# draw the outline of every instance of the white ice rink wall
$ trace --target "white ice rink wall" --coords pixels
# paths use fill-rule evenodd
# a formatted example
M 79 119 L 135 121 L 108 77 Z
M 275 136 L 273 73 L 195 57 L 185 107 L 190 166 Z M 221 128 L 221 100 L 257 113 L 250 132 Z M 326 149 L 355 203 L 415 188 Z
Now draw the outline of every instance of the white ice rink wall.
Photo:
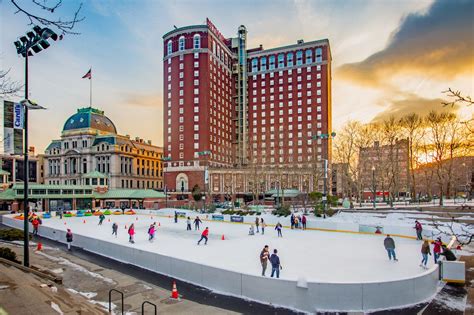
M 436 293 L 438 278 L 438 267 L 433 268 L 416 277 L 392 281 L 364 283 L 320 283 L 308 282 L 306 286 L 299 286 L 297 281 L 263 277 L 225 270 L 142 250 L 89 237 L 75 234 L 73 246 L 126 263 L 131 264 L 221 293 L 240 297 L 278 306 L 300 310 L 306 312 L 325 311 L 367 311 L 381 309 L 399 308 L 408 305 L 413 305 L 432 298 Z M 48 227 L 42 226 L 40 230 L 40 235 L 50 239 L 65 243 L 65 232 Z M 9 216 L 3 216 L 3 224 L 20 229 L 23 229 L 23 221 L 14 219 Z M 404 230 L 391 227 L 394 231 L 389 233 L 398 234 L 405 232 L 414 233 L 411 229 Z M 347 231 L 347 225 L 340 226 L 327 224 L 328 228 L 333 230 L 339 228 Z

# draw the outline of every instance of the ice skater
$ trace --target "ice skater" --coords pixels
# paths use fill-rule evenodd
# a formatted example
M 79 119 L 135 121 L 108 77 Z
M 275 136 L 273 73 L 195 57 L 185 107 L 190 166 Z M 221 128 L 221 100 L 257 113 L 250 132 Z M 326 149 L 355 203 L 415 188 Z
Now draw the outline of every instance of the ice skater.
M 291 228 L 292 229 L 294 229 L 295 217 L 293 213 L 292 213 L 290 218 Z
M 272 265 L 272 269 L 271 276 L 272 278 L 276 272 L 276 278 L 279 278 L 280 272 L 280 271 L 282 268 L 279 257 L 277 254 L 278 253 L 277 249 L 274 249 L 273 253 L 270 257 L 270 261 Z
M 187 222 L 187 230 L 192 230 L 191 225 L 191 219 L 188 215 L 187 219 L 186 224 Z
M 149 237 L 149 241 L 152 242 L 153 242 L 153 241 L 155 237 L 156 228 L 155 227 L 155 223 L 151 224 L 148 230 Z
M 112 235 L 116 235 L 115 236 L 117 239 L 118 225 L 118 224 L 114 222 L 112 226 Z
M 442 242 L 440 237 L 439 237 L 433 242 L 434 248 L 433 246 L 433 251 L 434 263 L 437 264 L 440 256 L 442 244 Z
M 174 223 L 178 223 L 178 215 L 176 211 L 174 213 Z
M 265 276 L 266 268 L 267 270 L 267 265 L 269 257 L 269 246 L 267 245 L 265 245 L 260 254 L 260 260 L 262 268 L 262 276 Z
M 105 216 L 102 212 L 99 217 L 99 224 L 97 225 L 102 225 L 102 224 L 105 219 Z
M 398 261 L 397 257 L 396 259 L 395 247 L 395 243 L 392 237 L 388 234 L 384 240 L 384 246 L 388 254 L 389 260 L 392 260 L 392 256 L 394 261 Z
M 38 229 L 40 224 L 40 220 L 36 217 L 32 220 L 31 224 L 32 222 L 33 228 L 33 235 L 38 235 Z
M 275 230 L 277 230 L 277 235 L 278 237 L 282 237 L 282 226 L 280 222 L 278 222 L 275 227 Z
M 266 224 L 263 218 L 261 218 L 261 221 L 260 226 L 261 224 L 262 235 L 264 235 L 264 231 L 265 231 Z
M 422 231 L 423 229 L 421 223 L 417 220 L 415 220 L 415 227 L 414 227 L 416 231 L 417 237 L 418 240 L 422 240 L 423 239 L 422 235 Z
M 428 255 L 431 255 L 430 245 L 428 241 L 429 240 L 424 240 L 424 241 L 421 248 L 422 260 L 420 266 L 421 267 L 425 269 L 427 269 Z
M 249 230 L 248 236 L 249 235 L 254 235 L 255 233 L 253 225 L 250 225 Z
M 200 245 L 200 243 L 204 238 L 205 242 L 205 245 L 207 245 L 209 230 L 209 229 L 207 226 L 203 232 L 202 231 L 201 237 L 197 244 Z
M 68 250 L 71 251 L 71 244 L 73 240 L 73 234 L 71 230 L 69 229 L 67 229 L 66 237 L 67 245 Z
M 256 229 L 256 233 L 259 233 L 259 219 L 257 216 L 255 221 Z
M 200 223 L 202 223 L 202 222 L 198 216 L 197 216 L 194 221 L 194 224 L 195 230 L 200 230 Z
M 305 215 L 303 213 L 302 219 L 301 217 L 302 226 L 303 230 L 306 230 L 307 219 Z
M 129 238 L 129 242 L 133 244 L 135 243 L 134 241 L 134 237 L 135 231 L 134 224 L 132 223 L 129 228 L 128 230 Z

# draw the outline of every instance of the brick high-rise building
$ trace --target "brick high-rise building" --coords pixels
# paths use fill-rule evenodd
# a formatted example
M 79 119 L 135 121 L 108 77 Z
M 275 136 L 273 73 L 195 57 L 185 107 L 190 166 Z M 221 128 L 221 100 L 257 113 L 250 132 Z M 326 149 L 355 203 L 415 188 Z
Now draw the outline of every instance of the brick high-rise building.
M 331 159 L 331 139 L 314 140 L 317 135 L 331 133 L 331 56 L 328 39 L 306 42 L 300 40 L 295 44 L 271 49 L 247 48 L 247 32 L 244 26 L 238 27 L 236 38 L 225 38 L 208 19 L 206 25 L 195 25 L 178 28 L 164 34 L 164 148 L 166 164 L 165 177 L 168 191 L 190 191 L 195 184 L 203 188 L 208 184 L 212 187 L 212 193 L 222 193 L 226 181 L 223 174 L 238 168 L 240 173 L 246 174 L 245 170 L 265 169 L 270 173 L 297 173 L 301 176 L 313 173 L 323 159 Z M 286 178 L 288 188 L 295 188 L 313 190 L 322 185 L 319 181 L 313 185 L 313 179 L 299 177 L 294 179 Z M 248 191 L 248 180 L 243 178 L 244 183 L 234 189 L 235 194 Z M 274 185 L 268 182 L 263 190 Z

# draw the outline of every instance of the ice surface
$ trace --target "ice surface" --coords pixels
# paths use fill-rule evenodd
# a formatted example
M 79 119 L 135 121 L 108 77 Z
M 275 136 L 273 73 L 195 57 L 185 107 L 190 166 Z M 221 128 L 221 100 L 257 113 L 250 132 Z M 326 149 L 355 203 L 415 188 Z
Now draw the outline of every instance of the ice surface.
M 82 217 L 44 219 L 43 225 L 62 230 L 71 229 L 74 234 L 98 238 L 106 241 L 134 247 L 144 250 L 220 268 L 253 275 L 261 275 L 259 254 L 264 245 L 269 245 L 271 251 L 277 248 L 283 268 L 280 278 L 294 280 L 303 279 L 307 281 L 341 283 L 386 281 L 417 276 L 428 271 L 419 267 L 421 259 L 421 242 L 409 239 L 395 238 L 398 262 L 389 261 L 383 245 L 384 236 L 334 232 L 283 229 L 283 238 L 278 238 L 275 230 L 270 225 L 266 228 L 265 235 L 257 234 L 253 236 L 248 235 L 249 225 L 211 221 L 203 221 L 201 232 L 207 225 L 210 229 L 209 245 L 196 245 L 200 235 L 200 231 L 186 231 L 186 220 L 182 218 L 175 224 L 173 218 L 152 216 L 143 214 L 130 216 L 126 215 L 109 215 L 100 227 L 97 217 Z M 147 232 L 149 225 L 155 221 L 160 223 L 153 243 L 149 243 Z M 136 229 L 135 244 L 130 244 L 125 226 L 134 223 Z M 111 235 L 113 221 L 119 225 L 117 238 Z M 433 260 L 431 256 L 428 267 L 433 267 Z M 268 277 L 271 269 L 270 265 L 267 270 Z M 225 234 L 225 240 L 220 239 Z

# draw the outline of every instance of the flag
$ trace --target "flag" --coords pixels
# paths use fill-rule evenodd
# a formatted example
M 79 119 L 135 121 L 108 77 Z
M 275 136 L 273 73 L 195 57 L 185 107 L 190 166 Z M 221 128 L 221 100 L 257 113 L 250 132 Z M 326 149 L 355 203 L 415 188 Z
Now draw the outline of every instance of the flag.
M 91 73 L 92 69 L 88 69 L 90 70 L 81 78 L 85 78 L 90 79 L 92 78 L 92 71 Z

